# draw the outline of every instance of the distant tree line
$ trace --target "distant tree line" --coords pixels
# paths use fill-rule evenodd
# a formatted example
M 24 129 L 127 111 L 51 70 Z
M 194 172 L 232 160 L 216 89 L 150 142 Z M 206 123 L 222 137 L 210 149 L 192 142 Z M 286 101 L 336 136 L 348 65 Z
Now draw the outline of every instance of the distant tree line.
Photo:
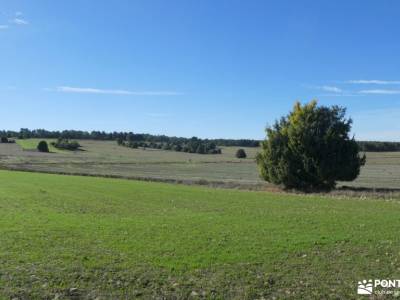
M 20 139 L 36 138 L 51 139 L 56 139 L 60 138 L 65 139 L 77 139 L 100 140 L 115 140 L 119 137 L 125 134 L 122 132 L 115 132 L 109 133 L 102 131 L 90 131 L 92 132 L 77 130 L 51 131 L 43 129 L 38 129 L 32 130 L 25 128 L 21 128 L 20 131 L 0 130 L 0 136 L 17 138 Z
M 258 147 L 260 146 L 260 142 L 259 140 L 245 139 L 236 139 L 238 140 L 232 139 L 212 139 L 212 142 L 219 146 L 227 146 L 246 147 Z
M 387 142 L 367 141 L 359 141 L 358 144 L 361 151 L 368 152 L 391 152 L 400 151 L 400 142 Z
M 98 140 L 111 140 L 134 141 L 138 143 L 155 144 L 159 147 L 159 143 L 168 147 L 168 145 L 173 146 L 178 144 L 182 146 L 189 143 L 194 138 L 171 137 L 163 135 L 141 134 L 143 133 L 124 132 L 84 131 L 76 130 L 50 131 L 43 129 L 30 130 L 26 128 L 21 128 L 20 131 L 12 131 L 0 130 L 0 137 L 12 137 L 22 139 L 34 138 L 47 139 L 75 139 Z M 214 144 L 217 146 L 259 147 L 260 140 L 242 139 L 237 140 L 233 139 L 200 139 L 196 137 L 197 142 L 201 141 L 204 145 L 209 144 Z
M 193 137 L 191 139 L 181 138 L 175 138 L 168 141 L 161 142 L 159 141 L 145 141 L 140 137 L 139 141 L 137 135 L 131 134 L 133 135 L 128 135 L 127 140 L 123 140 L 122 138 L 117 138 L 117 143 L 122 146 L 133 148 L 150 148 L 155 149 L 168 150 L 180 152 L 194 153 L 201 154 L 220 154 L 222 153 L 221 149 L 217 147 L 215 143 Z
M 171 137 L 163 135 L 156 135 L 127 132 L 82 131 L 78 130 L 50 131 L 43 129 L 30 130 L 26 128 L 21 128 L 20 131 L 0 130 L 0 137 L 25 139 L 29 138 L 52 139 L 76 139 L 99 140 L 118 140 L 139 142 L 148 144 L 152 143 L 156 143 L 158 148 L 160 143 L 161 145 L 168 144 L 171 146 L 178 144 L 182 145 L 191 139 L 189 138 Z M 386 142 L 364 141 L 358 141 L 359 146 L 361 151 L 371 152 L 400 151 L 400 142 Z M 198 139 L 205 143 L 212 143 L 218 146 L 254 147 L 258 147 L 261 141 L 249 139 Z

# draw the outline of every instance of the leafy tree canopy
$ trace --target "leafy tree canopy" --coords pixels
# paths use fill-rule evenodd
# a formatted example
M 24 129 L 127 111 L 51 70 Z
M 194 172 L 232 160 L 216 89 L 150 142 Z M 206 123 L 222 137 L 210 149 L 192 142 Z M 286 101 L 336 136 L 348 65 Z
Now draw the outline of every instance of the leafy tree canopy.
M 266 139 L 262 143 L 262 150 L 257 157 L 257 161 L 262 178 L 269 182 L 276 184 L 281 184 L 287 188 L 293 188 L 303 190 L 333 189 L 337 181 L 352 181 L 359 175 L 360 169 L 365 163 L 365 155 L 360 156 L 358 143 L 349 136 L 352 120 L 345 117 L 346 109 L 338 106 L 327 107 L 323 106 L 318 106 L 316 100 L 304 105 L 297 102 L 289 115 L 283 117 L 272 126 L 266 129 Z

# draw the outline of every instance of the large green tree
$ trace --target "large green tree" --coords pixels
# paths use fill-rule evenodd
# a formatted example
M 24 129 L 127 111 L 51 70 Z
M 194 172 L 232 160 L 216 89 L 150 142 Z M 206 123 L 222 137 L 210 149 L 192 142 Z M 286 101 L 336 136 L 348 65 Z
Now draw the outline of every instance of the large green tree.
M 327 107 L 323 106 L 318 106 L 316 101 L 303 105 L 297 102 L 289 115 L 283 117 L 272 126 L 266 129 L 266 139 L 261 144 L 262 150 L 257 157 L 257 161 L 262 178 L 271 183 L 282 185 L 287 188 L 293 188 L 306 191 L 317 190 L 329 190 L 336 186 L 336 181 L 352 181 L 359 175 L 360 169 L 365 163 L 365 155 L 360 155 L 357 142 L 349 136 L 351 130 L 352 120 L 345 117 L 346 109 L 338 106 Z

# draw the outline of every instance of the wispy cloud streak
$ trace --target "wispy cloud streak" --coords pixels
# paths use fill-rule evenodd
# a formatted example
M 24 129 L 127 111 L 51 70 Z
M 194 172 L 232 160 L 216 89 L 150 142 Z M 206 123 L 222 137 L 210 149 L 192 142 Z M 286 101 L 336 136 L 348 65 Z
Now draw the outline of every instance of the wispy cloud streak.
M 365 95 L 353 93 L 334 93 L 330 94 L 321 94 L 317 96 L 319 97 L 360 97 L 365 96 Z
M 385 85 L 389 85 L 393 84 L 396 85 L 400 84 L 400 81 L 396 81 L 380 80 L 350 80 L 345 83 L 356 84 L 368 84 Z
M 341 93 L 344 91 L 340 88 L 335 86 L 325 85 L 320 86 L 318 85 L 306 85 L 304 86 L 310 89 L 314 89 L 319 90 L 326 92 L 333 93 Z
M 26 20 L 21 18 L 14 18 L 14 19 L 10 21 L 12 23 L 18 25 L 27 25 L 30 23 Z
M 338 93 L 342 93 L 343 91 L 343 90 L 335 86 L 325 86 L 327 85 L 319 87 L 321 90 L 328 92 Z
M 170 91 L 134 91 L 115 89 L 104 89 L 92 88 L 78 87 L 60 86 L 55 89 L 57 92 L 68 93 L 94 94 L 117 95 L 121 95 L 144 96 L 169 96 L 184 95 L 180 92 Z
M 358 92 L 361 94 L 365 94 L 388 95 L 393 95 L 400 94 L 400 90 L 396 90 L 380 89 L 369 89 L 367 90 L 362 90 Z

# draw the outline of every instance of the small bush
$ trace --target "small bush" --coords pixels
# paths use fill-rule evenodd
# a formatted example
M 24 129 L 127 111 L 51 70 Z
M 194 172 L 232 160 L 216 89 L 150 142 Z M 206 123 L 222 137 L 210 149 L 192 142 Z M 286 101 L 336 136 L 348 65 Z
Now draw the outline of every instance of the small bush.
M 199 144 L 196 150 L 196 153 L 201 154 L 205 154 L 206 152 L 205 146 L 203 144 Z
M 171 145 L 170 145 L 166 143 L 166 145 L 165 143 L 162 147 L 163 150 L 171 150 Z
M 9 142 L 7 137 L 3 137 L 5 136 L 1 137 L 1 143 L 8 143 Z
M 182 150 L 182 146 L 178 144 L 176 145 L 174 145 L 173 148 L 174 151 L 181 152 Z
M 67 139 L 58 139 L 57 141 L 52 143 L 53 146 L 59 149 L 68 150 L 75 151 L 73 150 L 77 150 L 82 146 L 76 141 L 70 141 Z
M 128 142 L 128 147 L 135 149 L 139 148 L 139 144 L 137 142 L 133 142 L 132 141 Z
M 120 145 L 122 145 L 124 142 L 122 138 L 120 136 L 117 140 L 117 144 Z
M 244 149 L 238 149 L 235 156 L 240 159 L 242 158 L 246 158 L 247 156 L 247 155 Z
M 45 153 L 49 152 L 49 150 L 47 142 L 42 140 L 42 141 L 39 142 L 37 146 L 37 150 L 40 152 L 47 152 Z

